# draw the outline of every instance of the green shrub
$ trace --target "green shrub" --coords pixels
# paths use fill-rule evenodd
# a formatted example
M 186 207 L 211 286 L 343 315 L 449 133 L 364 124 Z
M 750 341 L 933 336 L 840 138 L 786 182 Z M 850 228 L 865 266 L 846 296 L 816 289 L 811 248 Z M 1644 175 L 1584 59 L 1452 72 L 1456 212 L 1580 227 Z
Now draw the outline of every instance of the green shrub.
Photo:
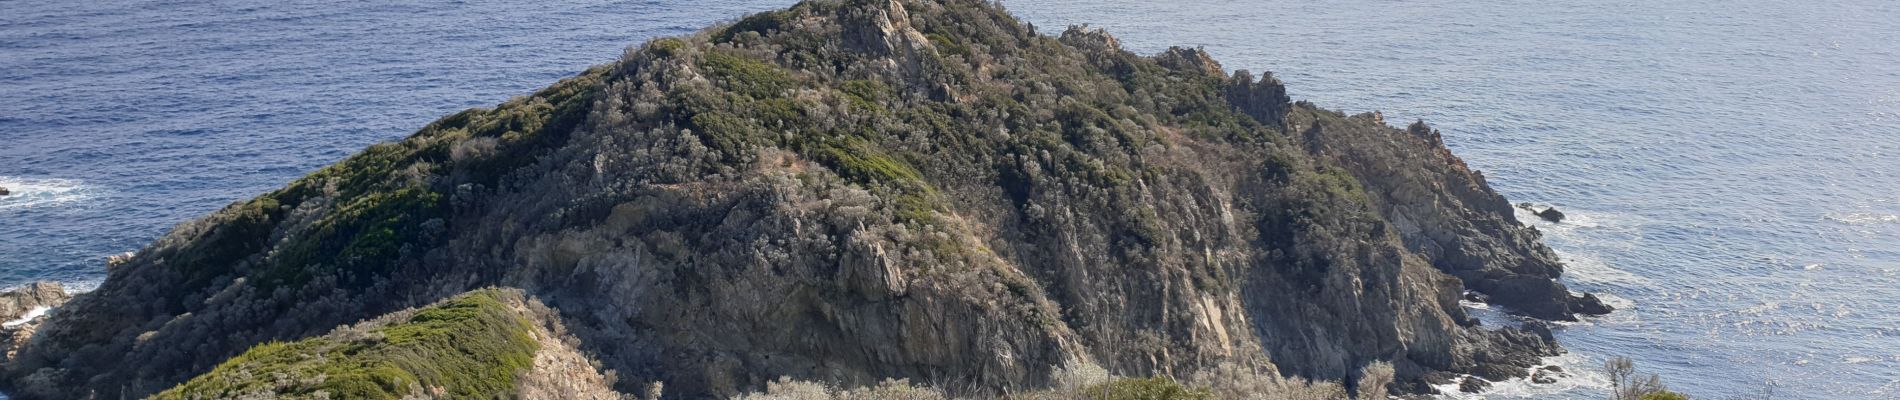
M 662 57 L 673 57 L 678 55 L 686 48 L 687 44 L 683 40 L 676 38 L 662 38 L 650 42 L 649 46 L 655 55 Z
M 1153 377 L 1143 379 L 1129 378 L 1116 380 L 1084 389 L 1082 395 L 1091 400 L 1165 400 L 1188 399 L 1212 399 L 1211 394 L 1204 390 L 1188 388 L 1168 377 Z
M 766 98 L 779 96 L 785 91 L 798 87 L 798 82 L 792 74 L 772 64 L 729 52 L 715 51 L 704 55 L 703 65 L 712 75 L 722 81 L 723 86 L 729 90 L 754 98 Z
M 763 36 L 772 32 L 785 29 L 796 16 L 796 12 L 789 10 L 782 10 L 758 13 L 748 16 L 728 27 L 715 36 L 715 42 L 729 42 L 738 34 L 749 32 L 757 33 Z
M 958 43 L 953 39 L 945 35 L 937 33 L 926 34 L 926 38 L 931 41 L 934 45 L 944 53 L 958 55 L 967 57 L 973 54 L 968 46 Z
M 229 398 L 251 396 L 273 396 L 299 398 L 396 399 L 411 395 L 416 390 L 438 390 L 448 398 L 492 398 L 497 394 L 514 392 L 517 377 L 532 366 L 533 354 L 539 348 L 531 333 L 532 325 L 504 302 L 501 291 L 490 289 L 466 294 L 417 311 L 404 320 L 374 328 L 356 337 L 338 334 L 289 342 L 276 342 L 259 345 L 205 373 L 154 397 L 160 399 Z
M 1650 393 L 1641 397 L 1640 400 L 1687 400 L 1690 398 L 1680 393 L 1668 391 L 1662 391 L 1658 392 Z

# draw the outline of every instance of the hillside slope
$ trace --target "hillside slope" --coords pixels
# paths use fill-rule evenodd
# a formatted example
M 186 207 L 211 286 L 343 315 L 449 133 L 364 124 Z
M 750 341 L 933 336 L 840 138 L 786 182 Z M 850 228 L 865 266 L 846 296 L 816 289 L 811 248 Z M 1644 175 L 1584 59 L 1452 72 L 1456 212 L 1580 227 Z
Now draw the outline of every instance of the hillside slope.
M 1054 367 L 1081 359 L 1129 376 L 1182 375 L 1222 363 L 1274 367 L 1285 374 L 1350 381 L 1364 365 L 1389 360 L 1405 390 L 1422 391 L 1425 377 L 1463 372 L 1491 378 L 1521 376 L 1539 357 L 1559 351 L 1546 332 L 1479 326 L 1457 304 L 1466 287 L 1526 314 L 1552 320 L 1609 310 L 1553 281 L 1562 267 L 1479 176 L 1447 151 L 1428 127 L 1397 130 L 1370 116 L 1347 116 L 1289 100 L 1277 79 L 1226 70 L 1199 50 L 1175 49 L 1149 58 L 1126 52 L 1106 33 L 1076 29 L 1046 37 L 987 1 L 809 1 L 686 37 L 660 39 L 526 98 L 442 118 L 402 142 L 378 145 L 280 189 L 183 225 L 110 271 L 104 284 L 61 308 L 5 368 L 9 390 L 24 399 L 151 394 L 180 384 L 259 344 L 320 336 L 335 327 L 490 286 L 518 287 L 554 308 L 584 351 L 618 376 L 616 390 L 633 393 L 661 381 L 671 397 L 727 396 L 758 389 L 779 376 L 859 386 L 894 377 L 983 392 L 1045 386 Z

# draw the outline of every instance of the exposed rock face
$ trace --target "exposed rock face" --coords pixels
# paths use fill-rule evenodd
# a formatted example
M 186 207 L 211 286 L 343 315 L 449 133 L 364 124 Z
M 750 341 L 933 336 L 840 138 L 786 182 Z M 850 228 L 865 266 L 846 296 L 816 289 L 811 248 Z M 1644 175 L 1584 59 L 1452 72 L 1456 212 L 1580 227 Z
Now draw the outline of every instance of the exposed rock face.
M 22 287 L 0 292 L 0 320 L 11 321 L 22 317 L 35 308 L 46 308 L 57 307 L 71 299 L 71 295 L 65 292 L 61 285 L 53 282 L 40 281 Z
M 1459 391 L 1467 393 L 1480 393 L 1487 389 L 1491 386 L 1491 382 L 1475 377 L 1466 377 L 1459 385 Z
M 58 307 L 71 299 L 71 295 L 65 292 L 62 286 L 56 283 L 41 281 L 22 287 L 0 292 L 0 321 L 8 321 L 0 325 L 0 362 L 5 362 L 14 358 L 18 349 L 30 339 L 44 320 L 48 309 Z
M 1054 366 L 1087 359 L 1122 375 L 1183 375 L 1219 363 L 1246 363 L 1311 378 L 1346 381 L 1374 361 L 1391 361 L 1403 388 L 1418 390 L 1421 376 L 1448 371 L 1497 379 L 1520 375 L 1557 346 L 1533 331 L 1479 329 L 1457 303 L 1467 287 L 1533 316 L 1566 320 L 1595 299 L 1573 297 L 1555 279 L 1562 269 L 1534 233 L 1511 219 L 1509 205 L 1449 152 L 1428 128 L 1399 129 L 1290 101 L 1271 74 L 1225 73 L 1200 51 L 1177 49 L 1152 58 L 1127 53 L 1106 33 L 1073 28 L 1059 37 L 1040 36 L 987 2 L 809 2 L 692 37 L 659 39 L 615 62 L 496 108 L 447 116 L 400 143 L 383 144 L 283 188 L 185 225 L 110 269 L 106 283 L 63 308 L 4 372 L 21 397 L 148 394 L 174 386 L 259 343 L 320 336 L 334 327 L 491 285 L 519 287 L 558 312 L 577 349 L 613 371 L 615 390 L 635 394 L 660 381 L 669 397 L 731 396 L 783 376 L 857 386 L 895 377 L 991 392 L 1045 386 Z M 591 382 L 536 382 L 549 391 Z
M 1470 168 L 1443 146 L 1441 134 L 1420 121 L 1401 131 L 1366 123 L 1378 117 L 1368 114 L 1349 118 L 1301 103 L 1297 108 L 1313 109 L 1313 119 L 1289 121 L 1310 152 L 1344 166 L 1364 185 L 1383 216 L 1392 223 L 1409 249 L 1427 258 L 1433 266 L 1462 280 L 1465 286 L 1489 296 L 1491 301 L 1536 318 L 1571 321 L 1576 313 L 1603 314 L 1611 310 L 1592 295 L 1573 296 L 1564 285 L 1555 281 L 1563 269 L 1554 252 L 1540 242 L 1541 234 L 1517 222 L 1509 202 L 1486 185 L 1483 174 Z

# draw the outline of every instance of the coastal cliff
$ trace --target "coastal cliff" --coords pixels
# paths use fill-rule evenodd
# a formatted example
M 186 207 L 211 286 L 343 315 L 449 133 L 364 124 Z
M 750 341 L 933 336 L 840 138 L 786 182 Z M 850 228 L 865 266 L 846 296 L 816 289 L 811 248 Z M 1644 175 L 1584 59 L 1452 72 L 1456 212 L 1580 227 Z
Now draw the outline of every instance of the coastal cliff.
M 1559 348 L 1535 321 L 1526 328 L 1480 326 L 1458 303 L 1468 289 L 1528 316 L 1555 321 L 1610 311 L 1593 297 L 1572 295 L 1556 278 L 1563 268 L 1498 195 L 1421 123 L 1406 130 L 1289 100 L 1278 79 L 1227 70 L 1200 50 L 1176 48 L 1152 57 L 1130 53 L 1104 32 L 1076 28 L 1046 36 L 987 1 L 809 1 L 681 38 L 661 38 L 527 97 L 442 118 L 401 142 L 380 144 L 284 187 L 184 225 L 109 269 L 105 282 L 54 312 L 3 368 L 9 393 L 21 398 L 140 397 L 163 392 L 188 397 L 192 387 L 314 391 L 324 385 L 214 386 L 299 352 L 328 353 L 343 345 L 403 349 L 384 332 L 444 304 L 491 298 L 477 332 L 556 340 L 567 348 L 496 337 L 480 353 L 520 370 L 494 376 L 381 371 L 396 378 L 367 381 L 389 396 L 532 388 L 533 369 L 511 364 L 560 351 L 566 370 L 622 393 L 644 393 L 659 382 L 669 398 L 726 397 L 763 389 L 778 376 L 858 387 L 897 377 L 980 395 L 1049 387 L 1061 366 L 1084 363 L 1127 376 L 1182 376 L 1233 364 L 1314 380 L 1354 382 L 1372 365 L 1391 365 L 1400 391 L 1429 392 L 1424 382 L 1462 373 L 1493 379 L 1521 376 Z M 547 315 L 514 313 L 545 304 Z M 424 362 L 453 352 L 420 352 Z

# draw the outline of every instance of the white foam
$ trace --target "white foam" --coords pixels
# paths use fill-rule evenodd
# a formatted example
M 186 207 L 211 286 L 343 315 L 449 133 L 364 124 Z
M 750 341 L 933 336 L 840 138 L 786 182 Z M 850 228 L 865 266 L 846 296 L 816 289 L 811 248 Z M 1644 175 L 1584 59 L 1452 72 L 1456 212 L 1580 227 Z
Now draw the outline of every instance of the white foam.
M 24 316 L 14 320 L 0 323 L 0 328 L 14 328 L 32 321 L 46 314 L 51 308 L 43 306 L 36 306 L 28 311 Z
M 1529 377 L 1511 379 L 1495 382 L 1486 390 L 1480 393 L 1465 393 L 1458 390 L 1457 382 L 1443 385 L 1433 385 L 1441 393 L 1437 398 L 1464 400 L 1489 399 L 1536 399 L 1558 397 L 1577 394 L 1580 389 L 1604 390 L 1609 386 L 1608 378 L 1600 373 L 1590 360 L 1574 353 L 1542 358 L 1541 364 L 1526 371 L 1532 374 L 1548 365 L 1561 367 L 1563 371 L 1552 384 L 1538 384 L 1530 381 Z M 1465 376 L 1460 379 L 1471 379 Z
M 1460 300 L 1460 305 L 1464 307 L 1468 315 L 1479 320 L 1484 328 L 1494 330 L 1506 327 L 1521 327 L 1523 322 L 1509 314 L 1500 307 L 1494 306 L 1487 303 Z
M 69 179 L 45 178 L 32 178 L 0 176 L 0 186 L 10 190 L 10 195 L 0 197 L 0 211 L 57 205 L 90 199 L 92 190 L 81 181 Z
M 1566 278 L 1572 281 L 1595 284 L 1601 284 L 1628 287 L 1644 287 L 1652 285 L 1653 281 L 1648 278 L 1626 271 L 1615 268 L 1593 257 L 1581 254 L 1562 251 L 1556 251 L 1566 266 L 1565 274 Z
M 1534 226 L 1543 231 L 1559 230 L 1560 231 L 1581 228 L 1597 228 L 1612 224 L 1614 222 L 1602 214 L 1589 211 L 1563 208 L 1557 209 L 1564 214 L 1562 222 L 1556 223 L 1548 221 L 1538 216 L 1531 211 L 1523 208 L 1513 206 L 1515 216 L 1518 220 L 1530 226 Z M 1545 205 L 1536 205 L 1537 208 L 1552 207 Z

